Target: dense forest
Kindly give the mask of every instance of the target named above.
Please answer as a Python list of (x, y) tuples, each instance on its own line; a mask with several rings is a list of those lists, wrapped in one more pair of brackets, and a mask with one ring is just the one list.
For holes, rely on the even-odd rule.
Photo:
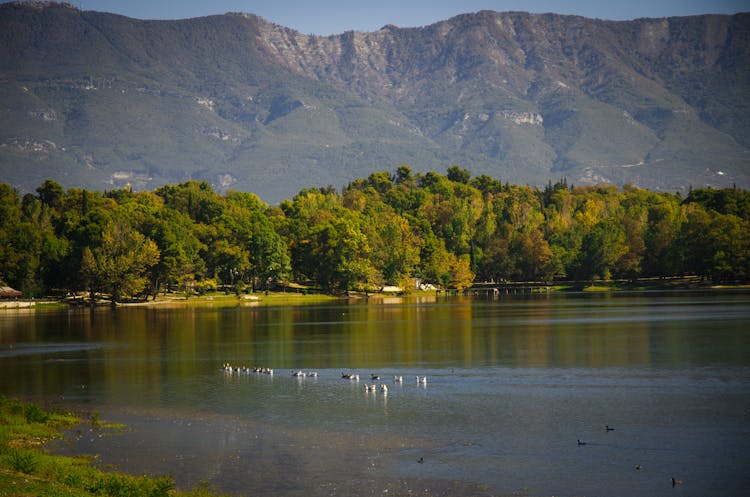
[(442, 288), (464, 289), (475, 281), (532, 281), (618, 279), (696, 275), (719, 283), (750, 280), (750, 192), (739, 189), (693, 189), (686, 195), (649, 191), (630, 186), (572, 186), (564, 179), (543, 188), (510, 185), (484, 175), (471, 178), (471, 172), (454, 165), (443, 175), (437, 173), (415, 174), (404, 164), (394, 174), (380, 171), (346, 185), (341, 192), (332, 187), (306, 189), (277, 206), (266, 205), (255, 194), (239, 192), (216, 193), (208, 183), (193, 181), (161, 187), (152, 192), (125, 189), (102, 192), (73, 188), (67, 190), (51, 179), (24, 196), (5, 183), (0, 185), (0, 280), (30, 296), (84, 292), (108, 294), (115, 301), (153, 296), (164, 290), (199, 292), (224, 287), (240, 292), (264, 290), (293, 282), (309, 285), (326, 292), (376, 290), (387, 284), (413, 289), (415, 280)]

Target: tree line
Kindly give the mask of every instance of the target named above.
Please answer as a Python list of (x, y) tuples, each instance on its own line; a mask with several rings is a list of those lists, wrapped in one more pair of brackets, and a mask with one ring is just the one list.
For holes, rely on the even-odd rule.
[(327, 292), (375, 290), (387, 284), (410, 288), (415, 279), (442, 288), (464, 289), (476, 281), (529, 281), (584, 280), (695, 275), (715, 281), (747, 281), (750, 277), (750, 192), (740, 189), (693, 189), (686, 195), (650, 191), (630, 186), (569, 186), (565, 178), (541, 188), (506, 184), (485, 175), (472, 177), (469, 171), (454, 165), (443, 175), (434, 172), (416, 173), (404, 164), (393, 173), (382, 171), (347, 184), (340, 192), (332, 187), (304, 189), (278, 206), (269, 206), (254, 194), (234, 191), (219, 195), (207, 182), (192, 181), (163, 186), (151, 192), (122, 189), (102, 192), (75, 188), (67, 189), (48, 179), (35, 192), (22, 195), (9, 185), (0, 183), (0, 279), (29, 296), (82, 292), (109, 294), (114, 301), (155, 296), (162, 290), (199, 291), (221, 287), (253, 292), (292, 282), (308, 284)]

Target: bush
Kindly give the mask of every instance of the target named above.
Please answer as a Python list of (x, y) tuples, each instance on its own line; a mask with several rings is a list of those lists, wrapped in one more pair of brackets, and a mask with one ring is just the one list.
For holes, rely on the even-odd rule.
[(24, 409), (24, 414), (27, 422), (32, 423), (45, 423), (48, 421), (49, 417), (48, 413), (47, 413), (35, 404), (27, 404)]
[(205, 295), (206, 293), (216, 291), (218, 287), (218, 282), (214, 279), (209, 278), (200, 281), (196, 283), (194, 288), (195, 292), (199, 295)]
[(168, 497), (170, 493), (175, 487), (174, 482), (171, 477), (163, 477), (151, 479), (133, 477), (125, 475), (109, 473), (105, 473), (91, 483), (87, 489), (91, 493), (107, 495), (114, 497)]
[(26, 474), (30, 474), (34, 472), (38, 464), (38, 456), (35, 452), (28, 450), (22, 450), (19, 449), (11, 451), (9, 458), (11, 466), (15, 471), (21, 472)]

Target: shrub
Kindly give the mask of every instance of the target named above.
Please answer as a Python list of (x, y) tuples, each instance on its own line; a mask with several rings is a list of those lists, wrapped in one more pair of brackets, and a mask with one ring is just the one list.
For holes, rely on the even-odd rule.
[(125, 475), (110, 473), (104, 473), (97, 478), (88, 486), (87, 490), (92, 493), (108, 495), (114, 497), (168, 497), (170, 493), (175, 487), (174, 482), (171, 477), (163, 477), (151, 479), (147, 478), (138, 478)]
[(21, 472), (26, 474), (30, 474), (34, 472), (38, 464), (38, 456), (34, 451), (17, 449), (12, 451), (11, 452), (9, 457), (11, 466), (15, 471)]
[(27, 404), (24, 409), (24, 414), (27, 422), (32, 423), (45, 423), (49, 420), (49, 415), (43, 410), (35, 404)]

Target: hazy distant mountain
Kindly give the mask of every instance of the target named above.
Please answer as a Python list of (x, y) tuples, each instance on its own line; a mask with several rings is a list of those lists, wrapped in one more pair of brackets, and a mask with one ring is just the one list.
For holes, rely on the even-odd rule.
[(219, 190), (230, 188), (255, 192), (272, 204), (310, 186), (342, 186), (352, 179), (407, 164), (417, 171), (443, 171), (452, 164), (513, 183), (544, 184), (565, 176), (571, 184), (605, 182), (671, 190), (710, 185), (750, 187), (750, 13), (611, 22), (572, 16), (484, 12), (462, 15), (422, 28), (385, 27), (372, 33), (349, 32), (331, 37), (307, 36), (252, 15), (233, 14), (175, 21), (143, 21), (105, 13), (81, 11), (68, 4), (0, 4), (0, 180), (31, 191), (49, 176), (68, 187), (111, 189), (129, 183), (135, 188), (148, 189), (193, 178), (210, 181)]

